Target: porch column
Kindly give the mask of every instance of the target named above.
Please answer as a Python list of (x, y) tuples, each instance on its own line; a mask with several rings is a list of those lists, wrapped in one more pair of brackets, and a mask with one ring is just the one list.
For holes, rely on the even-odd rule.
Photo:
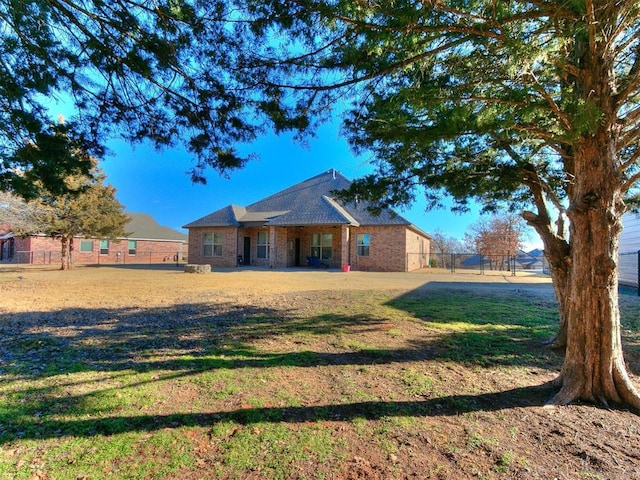
[(273, 226), (269, 226), (269, 250), (270, 248), (269, 257), (269, 263), (271, 269), (278, 265), (277, 258), (278, 251), (277, 246), (277, 241), (276, 228)]
[(350, 227), (347, 225), (342, 225), (341, 230), (341, 263), (340, 267), (351, 264), (350, 253)]

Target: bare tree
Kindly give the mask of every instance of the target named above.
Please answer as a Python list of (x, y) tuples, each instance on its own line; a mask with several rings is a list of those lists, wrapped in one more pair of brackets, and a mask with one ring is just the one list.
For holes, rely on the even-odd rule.
[(487, 257), (491, 269), (498, 269), (500, 270), (509, 268), (509, 258), (513, 257), (522, 246), (525, 225), (521, 218), (514, 215), (510, 214), (508, 215), (494, 216), (488, 219), (481, 219), (470, 227), (470, 231), (466, 236), (468, 242), (472, 245), (475, 252)]
[(460, 253), (463, 249), (463, 244), (459, 239), (449, 236), (438, 230), (431, 234), (431, 244), (432, 248), (431, 255), (435, 262), (433, 266), (443, 268), (451, 268), (451, 256), (455, 253)]
[(42, 218), (43, 208), (38, 202), (27, 202), (10, 192), (0, 191), (0, 229), (10, 230), (17, 235), (23, 235), (41, 231), (43, 227)]

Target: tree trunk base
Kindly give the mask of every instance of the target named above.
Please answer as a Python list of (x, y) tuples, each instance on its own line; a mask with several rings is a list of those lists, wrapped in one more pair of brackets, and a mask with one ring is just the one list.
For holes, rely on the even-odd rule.
[(612, 372), (612, 377), (610, 382), (598, 391), (593, 387), (589, 392), (584, 382), (578, 381), (565, 381), (561, 374), (551, 383), (561, 389), (544, 405), (549, 407), (566, 405), (580, 401), (603, 406), (607, 408), (614, 406), (627, 407), (639, 414), (640, 414), (640, 395), (634, 386), (626, 373), (625, 369), (614, 368)]

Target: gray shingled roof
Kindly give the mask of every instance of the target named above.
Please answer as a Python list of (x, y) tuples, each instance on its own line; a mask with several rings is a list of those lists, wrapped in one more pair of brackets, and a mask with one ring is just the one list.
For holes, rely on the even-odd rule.
[(296, 226), (345, 224), (354, 226), (393, 225), (410, 225), (410, 222), (391, 210), (386, 210), (377, 216), (368, 212), (366, 202), (352, 203), (342, 203), (335, 199), (334, 191), (347, 189), (352, 182), (335, 170), (329, 170), (267, 197), (244, 208), (231, 205), (223, 208), (184, 226), (183, 228), (254, 225), (277, 226)]
[(184, 241), (187, 242), (187, 235), (180, 232), (169, 227), (159, 225), (155, 219), (151, 215), (142, 213), (133, 213), (127, 212), (126, 214), (130, 217), (130, 221), (126, 224), (124, 229), (127, 234), (127, 238), (132, 239)]

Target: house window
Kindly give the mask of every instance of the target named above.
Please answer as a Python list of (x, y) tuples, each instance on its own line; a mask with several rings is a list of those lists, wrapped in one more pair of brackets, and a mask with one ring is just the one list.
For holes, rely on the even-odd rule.
[(80, 252), (85, 253), (92, 253), (93, 251), (93, 241), (89, 240), (81, 240), (80, 243)]
[(311, 256), (316, 257), (322, 260), (329, 260), (332, 258), (333, 234), (321, 233), (323, 234), (312, 234), (311, 245)]
[(214, 232), (216, 233), (213, 233), (213, 256), (220, 257), (222, 256), (223, 249), (222, 248), (223, 237), (222, 233), (218, 232)]
[(100, 243), (100, 255), (108, 255), (109, 253), (109, 240), (101, 240)]
[(129, 255), (136, 255), (137, 251), (137, 241), (135, 240), (129, 240), (128, 243), (128, 251)]
[(222, 233), (218, 232), (214, 232), (212, 233), (205, 233), (203, 241), (203, 256), (208, 257), (222, 257)]
[(370, 246), (370, 234), (357, 234), (357, 256), (369, 256)]
[(204, 233), (204, 239), (202, 243), (203, 247), (202, 255), (206, 257), (222, 257), (222, 233), (218, 232), (211, 233)]
[(259, 231), (257, 239), (257, 258), (264, 259), (269, 258), (269, 231)]
[(213, 233), (205, 233), (203, 236), (203, 256), (205, 257), (209, 257), (213, 256)]

